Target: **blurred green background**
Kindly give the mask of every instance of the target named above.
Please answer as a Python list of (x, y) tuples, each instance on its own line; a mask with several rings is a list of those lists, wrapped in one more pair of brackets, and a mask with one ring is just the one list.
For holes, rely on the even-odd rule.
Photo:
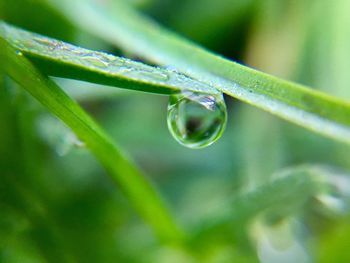
[[(0, 262), (191, 262), (350, 262), (350, 225), (346, 198), (320, 205), (315, 198), (308, 199), (302, 207), (273, 224), (267, 224), (260, 214), (251, 219), (248, 225), (219, 229), (189, 248), (178, 247), (160, 242), (135, 211), (101, 166), (79, 142), (73, 133), (7, 77), (0, 76)], [(274, 173), (284, 168), (305, 164), (320, 164), (334, 167), (343, 173), (350, 172), (349, 147), (317, 135), (242, 103), (226, 98), (229, 114), (227, 128), (221, 139), (209, 148), (198, 150), (191, 150), (179, 145), (171, 136), (166, 127), (167, 97), (122, 90), (69, 80), (54, 79), (90, 113), (153, 181), (168, 203), (178, 223), (188, 230), (196, 228), (202, 222), (226, 213), (233, 197), (256, 188), (269, 181)], [(136, 8), (152, 17), (161, 24), (215, 52), (234, 60), (280, 77), (302, 83), (339, 97), (350, 99), (350, 15), (350, 0), (127, 0)], [(0, 0), (0, 18), (12, 24), (84, 47), (105, 51), (134, 59), (138, 58), (80, 30), (42, 0)], [(342, 183), (346, 193), (350, 196), (350, 181), (344, 176)]]

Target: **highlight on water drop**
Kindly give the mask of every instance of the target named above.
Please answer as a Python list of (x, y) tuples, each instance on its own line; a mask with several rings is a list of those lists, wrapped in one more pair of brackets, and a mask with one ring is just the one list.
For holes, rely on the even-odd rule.
[(182, 145), (194, 149), (198, 149), (206, 147), (212, 144), (220, 138), (226, 126), (227, 118), (227, 112), (225, 103), (222, 94), (216, 95), (197, 93), (185, 91), (179, 94), (171, 95), (169, 100), (167, 121), (169, 130), (174, 138)]

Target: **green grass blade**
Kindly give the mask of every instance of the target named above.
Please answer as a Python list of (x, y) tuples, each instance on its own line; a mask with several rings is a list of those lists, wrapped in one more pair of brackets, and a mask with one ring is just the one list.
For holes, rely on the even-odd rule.
[[(80, 0), (74, 1), (66, 0), (62, 1), (48, 1), (79, 27), (123, 48), (160, 64), (173, 66), (190, 76), (208, 84), (231, 96), (265, 110), (282, 118), (318, 133), (343, 142), (350, 143), (350, 103), (311, 89), (304, 86), (280, 79), (228, 60), (212, 53), (190, 42), (163, 28), (151, 20), (143, 16), (121, 1), (115, 1), (111, 4), (99, 4), (95, 1), (91, 0), (84, 1)], [(81, 15), (77, 16), (76, 9)]]
[(307, 202), (311, 198), (317, 199), (318, 197), (326, 195), (340, 197), (346, 203), (347, 211), (338, 211), (336, 207), (328, 207), (325, 203), (323, 209), (326, 213), (340, 214), (338, 213), (349, 213), (349, 191), (348, 187), (350, 175), (331, 167), (320, 165), (301, 165), (294, 167), (286, 168), (276, 173), (270, 181), (249, 192), (241, 194), (233, 198), (231, 206), (224, 215), (217, 216), (215, 220), (210, 219), (207, 224), (204, 222), (198, 229), (199, 235), (210, 232), (224, 225), (234, 225), (238, 227), (247, 223), (258, 215), (267, 211), (269, 216), (273, 215), (283, 217), (287, 217), (290, 215), (295, 215), (306, 206)]
[(118, 57), (101, 52), (93, 51), (78, 47), (60, 41), (23, 30), (0, 21), (0, 34), (13, 46), (19, 50), (30, 59), (44, 73), (48, 75), (81, 80), (123, 88), (161, 94), (170, 94), (185, 90), (197, 92), (214, 93), (219, 93), (216, 89), (204, 83), (201, 83), (191, 78), (177, 72), (157, 67), (153, 67), (124, 58)]
[(119, 184), (122, 189), (141, 215), (153, 228), (160, 237), (169, 240), (179, 240), (182, 235), (175, 224), (161, 198), (150, 182), (140, 172), (123, 154), (107, 135), (104, 132), (84, 111), (78, 104), (67, 96), (55, 83), (45, 76), (33, 66), (31, 62), (13, 48), (6, 41), (0, 37), (0, 69), (6, 73), (61, 120), (76, 133), (78, 137), (82, 140), (95, 156), (104, 166), (108, 171), (113, 180)]

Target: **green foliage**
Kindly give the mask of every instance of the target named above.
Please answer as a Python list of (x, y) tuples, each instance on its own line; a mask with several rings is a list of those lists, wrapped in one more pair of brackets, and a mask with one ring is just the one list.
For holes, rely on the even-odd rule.
[[(99, 6), (93, 1), (53, 1), (53, 6), (57, 6), (71, 21), (81, 28), (101, 37), (108, 41), (119, 45), (143, 57), (164, 65), (172, 65), (188, 75), (208, 84), (229, 95), (266, 110), (283, 118), (320, 133), (348, 143), (350, 138), (349, 125), (350, 106), (348, 102), (339, 100), (296, 84), (270, 76), (222, 58), (203, 49), (155, 24), (130, 8), (121, 1), (117, 1), (109, 6)], [(77, 18), (73, 10), (84, 10), (84, 16)]]
[[(348, 144), (350, 140), (350, 103), (333, 95), (348, 97), (346, 68), (347, 18), (341, 7), (347, 1), (337, 0), (332, 8), (323, 1), (299, 1), (284, 3), (277, 0), (259, 1), (197, 1), (92, 1), (15, 0), (10, 4), (5, 0), (0, 1), (0, 46), (0, 211), (0, 262), (255, 262), (285, 262), (292, 258), (299, 262), (348, 262), (350, 258), (346, 250), (350, 199)], [(165, 97), (151, 94), (169, 95), (184, 91), (229, 95), (226, 100), (230, 116), (224, 137), (208, 149), (192, 151), (178, 145), (166, 130), (166, 114)], [(266, 74), (219, 56), (196, 45), (196, 41), (271, 73), (323, 89), (328, 94)], [(319, 31), (323, 15), (330, 13), (331, 22), (326, 28), (328, 35), (336, 36), (334, 43), (327, 42)], [(135, 8), (140, 9), (195, 41), (188, 41), (150, 19)], [(282, 121), (258, 109), (264, 110), (291, 122)], [(327, 54), (328, 61), (320, 61), (320, 54)], [(330, 71), (330, 65), (340, 66), (338, 70)], [(231, 96), (247, 103), (231, 101)], [(298, 63), (292, 63), (294, 56), (299, 58)], [(320, 137), (312, 132), (324, 135), (332, 139)]]
[(129, 162), (101, 129), (85, 112), (50, 80), (41, 75), (28, 61), (26, 61), (22, 54), (13, 49), (1, 38), (0, 47), (2, 51), (1, 58), (4, 63), (4, 69), (7, 74), (20, 85), (26, 88), (28, 92), (45, 106), (75, 132), (78, 136), (103, 164), (117, 183), (119, 183), (126, 194), (149, 222), (153, 225), (155, 230), (162, 237), (170, 239), (177, 239), (177, 231), (159, 198), (156, 193), (135, 166)]
[(117, 57), (100, 52), (96, 52), (73, 46), (66, 43), (27, 32), (2, 23), (0, 27), (3, 37), (32, 60), (42, 71), (51, 76), (69, 78), (116, 86), (120, 88), (134, 89), (153, 93), (168, 94), (174, 93), (183, 90), (214, 94), (218, 94), (218, 91), (208, 85), (201, 83), (174, 71), (148, 66), (144, 64), (123, 58)]

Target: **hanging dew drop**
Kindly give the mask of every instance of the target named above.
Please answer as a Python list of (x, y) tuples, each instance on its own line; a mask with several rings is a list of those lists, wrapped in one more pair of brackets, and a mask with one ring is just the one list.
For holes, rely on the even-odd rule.
[(184, 92), (180, 94), (171, 95), (169, 100), (167, 121), (169, 130), (175, 139), (181, 144), (189, 148), (197, 149), (206, 147), (210, 145), (220, 138), (226, 126), (227, 116), (226, 106), (222, 94), (218, 95), (211, 95), (202, 93)]

